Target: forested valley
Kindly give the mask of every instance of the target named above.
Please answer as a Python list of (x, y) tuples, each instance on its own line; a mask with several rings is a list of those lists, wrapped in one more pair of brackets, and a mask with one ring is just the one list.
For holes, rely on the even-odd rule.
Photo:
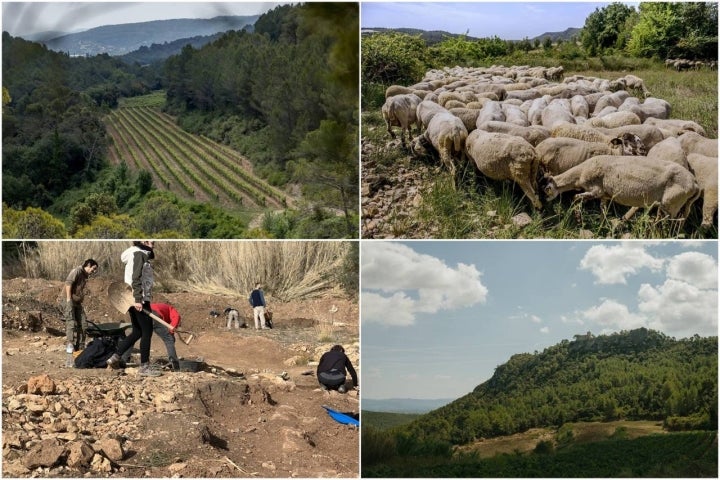
[[(660, 424), (666, 438), (662, 446), (655, 445), (653, 440), (635, 440), (624, 448), (671, 448), (677, 442), (692, 449), (699, 448), (703, 462), (713, 460), (704, 453), (715, 437), (702, 434), (690, 440), (685, 432), (717, 431), (718, 390), (717, 337), (695, 337), (677, 340), (658, 332), (643, 328), (609, 335), (576, 335), (573, 341), (566, 340), (541, 352), (515, 354), (505, 363), (497, 367), (493, 376), (468, 394), (407, 424), (383, 430), (368, 428), (363, 430), (363, 476), (505, 476), (505, 472), (512, 471), (511, 476), (557, 476), (560, 471), (549, 469), (552, 462), (513, 455), (492, 465), (482, 464), (478, 458), (452, 454), (456, 446), (471, 445), (482, 451), (484, 439), (518, 434), (536, 428), (548, 428), (555, 432), (554, 438), (537, 442), (535, 454), (557, 453), (556, 461), (564, 461), (562, 455), (574, 457), (573, 423), (580, 422), (650, 421)], [(561, 476), (608, 476), (608, 471), (594, 469), (593, 463), (586, 463), (587, 471), (571, 470)], [(608, 446), (604, 444), (588, 455), (600, 461)], [(612, 440), (630, 440), (620, 430)], [(636, 476), (659, 470), (631, 473)], [(408, 458), (426, 459), (408, 462)], [(681, 467), (675, 473), (686, 473)]]
[(5, 238), (251, 238), (357, 238), (358, 158), (358, 5), (350, 3), (322, 3), (277, 7), (258, 18), (253, 31), (231, 31), (198, 49), (186, 44), (180, 53), (155, 64), (132, 63), (105, 54), (77, 59), (3, 32), (3, 234)]

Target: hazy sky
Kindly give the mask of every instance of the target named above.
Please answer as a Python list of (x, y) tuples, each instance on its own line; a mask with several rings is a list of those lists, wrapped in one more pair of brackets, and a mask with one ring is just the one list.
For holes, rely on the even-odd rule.
[[(440, 3), (420, 2), (361, 2), (361, 28), (379, 27), (416, 28), (427, 30), (442, 30), (451, 33), (462, 34), (466, 32), (471, 36), (480, 38), (497, 36), (503, 39), (520, 40), (525, 37), (532, 38), (546, 32), (563, 31), (570, 27), (583, 28), (586, 17), (596, 9), (606, 7), (611, 2), (465, 2), (461, 3), (445, 2)], [(637, 8), (638, 2), (626, 2)]]
[(364, 398), (458, 398), (491, 377), (495, 368), (517, 353), (532, 353), (589, 331), (596, 335), (646, 326), (676, 338), (718, 335), (717, 242), (470, 241), (436, 241), (390, 242), (371, 241), (362, 243), (362, 314), (361, 333), (362, 393)]
[(131, 2), (75, 3), (55, 2), (3, 2), (2, 7), (3, 11), (2, 22), (3, 31), (7, 31), (14, 36), (30, 35), (38, 32), (51, 31), (73, 32), (103, 25), (131, 23), (155, 20), (185, 18), (210, 18), (221, 15), (253, 15), (263, 13), (285, 2)]

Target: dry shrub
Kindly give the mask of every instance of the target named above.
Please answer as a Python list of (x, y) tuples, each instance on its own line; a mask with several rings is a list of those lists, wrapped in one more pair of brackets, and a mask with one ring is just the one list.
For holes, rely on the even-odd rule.
[[(154, 265), (157, 282), (168, 291), (187, 290), (246, 297), (256, 282), (260, 282), (266, 292), (282, 301), (320, 296), (330, 293), (341, 294), (337, 279), (351, 242), (341, 241), (158, 241), (155, 246), (156, 258)], [(100, 265), (99, 275), (122, 280), (124, 267), (120, 259), (120, 254), (132, 244), (127, 241), (39, 241), (36, 248), (25, 248), (19, 257), (27, 277), (64, 280), (70, 270), (88, 258), (94, 258)]]

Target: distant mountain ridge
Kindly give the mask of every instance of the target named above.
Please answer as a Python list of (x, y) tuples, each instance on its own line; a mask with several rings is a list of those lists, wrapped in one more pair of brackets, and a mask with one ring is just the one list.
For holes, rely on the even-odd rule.
[(209, 36), (231, 30), (239, 30), (253, 25), (261, 15), (250, 16), (220, 16), (208, 19), (182, 19), (162, 20), (114, 25), (108, 25), (94, 28), (81, 32), (64, 35), (42, 42), (51, 50), (67, 52), (71, 55), (93, 55), (106, 53), (112, 56), (120, 56), (153, 44), (162, 44), (180, 39), (203, 36)]
[(580, 33), (582, 30), (582, 28), (570, 27), (563, 31), (559, 32), (546, 32), (531, 39), (530, 40), (538, 39), (542, 40), (547, 37), (550, 37), (553, 42), (557, 42), (559, 40), (568, 41), (574, 38), (579, 38)]
[(449, 403), (455, 399), (420, 399), (398, 398), (392, 398), (390, 399), (362, 399), (362, 409), (368, 411), (394, 413), (426, 413)]
[[(465, 37), (466, 39), (472, 41), (477, 40), (480, 38), (462, 34), (456, 34), (438, 30), (429, 31), (413, 28), (395, 28), (374, 27), (370, 28), (361, 28), (361, 35), (371, 35), (375, 33), (388, 33), (392, 32), (403, 33), (409, 35), (418, 35), (429, 45), (437, 44), (447, 38)], [(570, 27), (563, 31), (559, 32), (546, 32), (533, 38), (529, 38), (530, 41), (537, 39), (541, 40), (549, 36), (554, 43), (559, 39), (567, 41), (579, 35), (582, 28)], [(502, 40), (520, 41), (523, 39), (508, 39), (502, 38)]]

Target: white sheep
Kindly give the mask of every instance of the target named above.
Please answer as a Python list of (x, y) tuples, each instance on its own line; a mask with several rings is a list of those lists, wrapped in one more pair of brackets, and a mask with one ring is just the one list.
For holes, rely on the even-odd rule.
[(591, 199), (599, 199), (604, 203), (609, 201), (632, 207), (623, 218), (629, 219), (638, 208), (657, 206), (673, 218), (677, 218), (681, 210), (685, 207), (683, 217), (686, 218), (693, 203), (699, 196), (699, 187), (692, 173), (672, 162), (660, 162), (641, 157), (634, 157), (602, 155), (590, 159), (561, 174), (549, 177), (545, 190), (549, 201), (565, 191), (582, 190), (575, 198), (580, 200)]
[(505, 121), (505, 115), (503, 111), (501, 103), (493, 101), (486, 102), (481, 110), (477, 120), (478, 125), (486, 122), (493, 121)]
[(683, 149), (687, 154), (696, 153), (710, 157), (718, 158), (718, 139), (709, 139), (702, 136), (695, 132), (686, 132), (678, 137), (681, 143)]
[(416, 112), (416, 118), (420, 121), (421, 127), (426, 129), (432, 119), (435, 115), (439, 113), (448, 112), (445, 108), (434, 102), (428, 100), (424, 100), (417, 105)]
[(690, 168), (696, 179), (701, 190), (703, 199), (702, 212), (702, 227), (706, 228), (713, 226), (714, 216), (718, 209), (718, 159), (695, 153), (690, 153), (687, 158)]
[(631, 111), (615, 111), (617, 112), (610, 113), (606, 115), (590, 118), (585, 124), (592, 127), (615, 128), (627, 125), (638, 125), (642, 123), (640, 117)]
[(411, 134), (412, 124), (416, 123), (419, 133), (421, 128), (420, 123), (416, 113), (417, 107), (422, 101), (416, 94), (399, 94), (387, 98), (382, 108), (382, 114), (386, 124), (388, 132), (393, 139), (396, 137), (392, 130), (391, 126), (399, 126), (401, 130), (401, 140), (403, 145), (405, 145), (405, 131), (406, 129), (410, 138)]
[(523, 127), (529, 126), (527, 115), (522, 110), (519, 106), (511, 104), (506, 100), (502, 105), (502, 109), (505, 116), (505, 122), (513, 124)]
[(477, 120), (479, 114), (481, 110), (480, 109), (460, 108), (450, 108), (449, 112), (461, 119), (466, 128), (468, 133), (476, 128)]
[(667, 101), (651, 97), (647, 98), (641, 105), (636, 97), (628, 97), (618, 109), (620, 111), (630, 111), (637, 114), (643, 124), (648, 118), (666, 119), (670, 117), (671, 107)]
[(646, 87), (643, 80), (641, 78), (634, 75), (629, 74), (617, 79), (610, 82), (610, 90), (614, 91), (619, 90), (637, 89), (642, 90), (644, 97), (650, 97), (650, 92)]
[(594, 108), (593, 113), (599, 112), (607, 106), (619, 107), (630, 95), (629, 93), (624, 90), (621, 90), (616, 92), (602, 96), (597, 101)]
[(700, 125), (694, 121), (678, 119), (662, 119), (651, 117), (649, 117), (642, 123), (655, 126), (663, 130), (669, 131), (672, 136), (679, 136), (688, 131), (692, 131), (697, 133), (704, 137), (707, 136), (705, 129)]
[(647, 157), (650, 159), (665, 161), (670, 161), (679, 165), (689, 170), (689, 167), (686, 154), (682, 148), (680, 140), (675, 137), (669, 137), (658, 143), (647, 152)]
[(540, 166), (545, 176), (558, 175), (576, 166), (593, 157), (601, 155), (630, 156), (643, 156), (646, 152), (638, 136), (627, 134), (621, 137), (615, 138), (608, 142), (588, 142), (572, 138), (549, 138), (539, 143), (535, 148)]
[(643, 124), (638, 125), (626, 125), (614, 128), (607, 128), (597, 127), (598, 131), (610, 136), (612, 138), (617, 137), (625, 133), (629, 133), (637, 135), (642, 141), (645, 146), (648, 150), (664, 139), (665, 137), (660, 129), (651, 125)]
[(537, 157), (532, 146), (522, 138), (501, 133), (492, 133), (477, 129), (470, 133), (467, 138), (465, 150), (468, 156), (472, 158), (481, 173), (494, 180), (512, 180), (518, 184), (536, 209), (540, 209), (542, 205), (537, 195), (534, 187), (537, 175), (538, 167)]
[(590, 109), (589, 104), (585, 97), (581, 95), (576, 95), (571, 98), (571, 112), (574, 117), (581, 117), (588, 118)]
[(550, 131), (544, 127), (536, 125), (524, 127), (506, 122), (490, 121), (478, 125), (478, 128), (488, 132), (502, 133), (523, 138), (534, 147), (550, 137)]
[(455, 178), (456, 168), (453, 158), (457, 156), (464, 157), (464, 145), (469, 133), (460, 119), (449, 112), (446, 111), (437, 113), (432, 117), (423, 135), (415, 138), (411, 144), (411, 149), (415, 155), (423, 155), (427, 150), (427, 144), (431, 144), (438, 153), (439, 152), (441, 164), (446, 167), (451, 174), (453, 179)]
[(569, 101), (564, 102), (558, 99), (555, 99), (550, 102), (547, 107), (544, 108), (541, 113), (542, 125), (551, 130), (558, 125), (567, 123), (572, 124), (577, 123), (570, 109), (570, 105)]

